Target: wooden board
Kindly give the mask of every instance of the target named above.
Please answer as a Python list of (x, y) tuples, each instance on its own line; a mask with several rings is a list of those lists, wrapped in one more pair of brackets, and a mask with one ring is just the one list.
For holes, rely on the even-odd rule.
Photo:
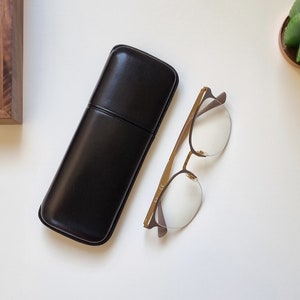
[(18, 124), (22, 123), (22, 84), (23, 62), (23, 0), (0, 0), (0, 124)]

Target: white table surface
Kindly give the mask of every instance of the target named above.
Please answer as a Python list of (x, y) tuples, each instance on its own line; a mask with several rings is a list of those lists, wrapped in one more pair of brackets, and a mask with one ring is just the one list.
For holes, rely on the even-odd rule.
[[(25, 0), (24, 39), (24, 124), (20, 126), (0, 126), (0, 237), (0, 299), (230, 299), (300, 299), (300, 71), (286, 63), (278, 49), (278, 33), (281, 25), (293, 1), (271, 0), (236, 1), (230, 0), (207, 1), (201, 0), (151, 0), (104, 1), (98, 0)], [(83, 245), (50, 231), (38, 219), (38, 209), (67, 148), (95, 86), (111, 48), (121, 43), (137, 47), (166, 61), (178, 71), (180, 82), (174, 99), (142, 168), (113, 236), (107, 244), (97, 247)], [(180, 130), (199, 90), (204, 85), (210, 86), (215, 93), (226, 91), (228, 96), (228, 106), (233, 122), (233, 130), (228, 148), (213, 167), (198, 171), (205, 194), (205, 203), (196, 218), (186, 229), (158, 240), (155, 230), (145, 230), (142, 224), (161, 173)]]

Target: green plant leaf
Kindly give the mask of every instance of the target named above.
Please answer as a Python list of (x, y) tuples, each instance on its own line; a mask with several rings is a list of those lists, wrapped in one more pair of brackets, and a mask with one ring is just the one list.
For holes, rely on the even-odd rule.
[(296, 61), (298, 63), (300, 63), (300, 45), (299, 45), (297, 54)]
[(291, 8), (290, 12), (289, 13), (289, 17), (292, 18), (297, 14), (300, 13), (300, 0), (296, 0)]
[(284, 34), (284, 41), (287, 47), (298, 47), (300, 43), (300, 12), (293, 17), (291, 19), (285, 29)]

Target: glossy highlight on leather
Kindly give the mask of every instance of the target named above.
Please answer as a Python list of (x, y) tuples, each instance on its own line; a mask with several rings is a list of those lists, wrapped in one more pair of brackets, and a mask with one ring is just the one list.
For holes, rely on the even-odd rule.
[(178, 84), (178, 77), (176, 71), (166, 63), (144, 52), (129, 46), (121, 45), (113, 48), (86, 110), (54, 179), (39, 209), (39, 217), (44, 224), (54, 230), (68, 237), (89, 245), (99, 245), (105, 243), (111, 236), (145, 157), (153, 140)]

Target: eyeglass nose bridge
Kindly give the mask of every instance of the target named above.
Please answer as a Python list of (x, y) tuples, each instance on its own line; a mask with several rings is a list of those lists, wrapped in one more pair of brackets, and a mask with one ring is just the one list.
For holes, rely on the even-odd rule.
[[(187, 169), (187, 165), (190, 159), (193, 154), (199, 157), (206, 157), (205, 153), (202, 150), (197, 152), (192, 150), (194, 148), (190, 147), (191, 149), (188, 154), (185, 160), (182, 168), (184, 171), (188, 171)], [(191, 179), (195, 179), (196, 177), (191, 172), (187, 172), (189, 178)]]

